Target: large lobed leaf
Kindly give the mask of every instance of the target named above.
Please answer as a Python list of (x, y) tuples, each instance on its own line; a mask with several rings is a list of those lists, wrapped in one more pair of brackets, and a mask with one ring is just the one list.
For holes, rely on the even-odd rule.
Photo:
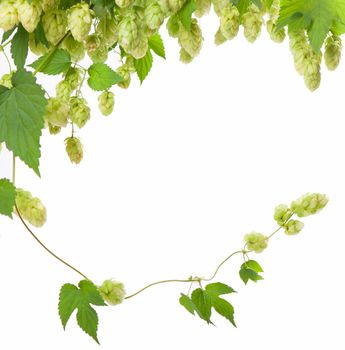
[(23, 161), (39, 175), (40, 141), (41, 132), (44, 126), (44, 116), (46, 104), (47, 103), (43, 89), (37, 84), (34, 76), (29, 72), (22, 70), (14, 73), (12, 79), (13, 86), (10, 90), (0, 85), (0, 142), (5, 142), (8, 149), (13, 151), (14, 155), (19, 157)]
[(98, 323), (98, 317), (96, 312), (90, 305), (102, 306), (106, 306), (106, 305), (97, 288), (90, 280), (83, 280), (79, 282), (78, 287), (72, 284), (66, 284), (61, 287), (58, 308), (61, 321), (64, 328), (64, 330), (73, 312), (77, 309), (77, 322), (81, 329), (93, 338), (98, 343), (99, 343), (97, 335)]
[(279, 29), (287, 24), (291, 30), (295, 30), (306, 29), (313, 49), (317, 52), (321, 49), (325, 39), (330, 30), (340, 34), (345, 32), (345, 0), (281, 0), (281, 5), (280, 16), (277, 24)]
[(234, 309), (232, 305), (226, 300), (220, 297), (220, 295), (234, 293), (235, 291), (230, 287), (225, 284), (217, 282), (218, 283), (213, 283), (206, 286), (205, 289), (199, 288), (195, 289), (190, 297), (182, 293), (179, 301), (182, 306), (189, 312), (194, 315), (197, 313), (201, 319), (205, 320), (209, 324), (213, 324), (211, 320), (212, 308), (219, 314), (227, 319), (235, 326), (236, 326), (234, 319)]

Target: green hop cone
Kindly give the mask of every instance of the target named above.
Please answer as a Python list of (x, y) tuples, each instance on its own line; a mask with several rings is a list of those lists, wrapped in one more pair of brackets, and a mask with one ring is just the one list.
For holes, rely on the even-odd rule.
[(290, 220), (284, 225), (285, 233), (288, 235), (295, 235), (299, 233), (304, 227), (304, 223), (300, 222), (302, 221), (294, 220)]
[(20, 3), (18, 7), (18, 18), (21, 23), (27, 32), (32, 33), (36, 28), (40, 20), (40, 17), (42, 12), (42, 8), (39, 1), (37, 0), (33, 0), (30, 5), (27, 1), (21, 2)]
[(1, 28), (5, 32), (11, 29), (16, 25), (19, 23), (18, 13), (17, 8), (12, 0), (2, 0), (0, 3), (0, 30)]
[(230, 40), (236, 37), (238, 33), (240, 24), (240, 14), (237, 8), (238, 7), (232, 6), (231, 5), (226, 7), (221, 11), (220, 22), (220, 29), (221, 33), (226, 39)]
[(78, 62), (82, 60), (84, 58), (85, 54), (85, 48), (84, 44), (75, 40), (72, 36), (67, 36), (62, 43), (61, 47), (69, 53), (73, 62)]
[(183, 6), (185, 4), (186, 0), (167, 0), (168, 7), (171, 12), (174, 13), (178, 12)]
[(282, 28), (278, 30), (276, 30), (276, 24), (272, 21), (274, 20), (268, 20), (266, 26), (268, 34), (269, 33), (271, 40), (277, 43), (282, 43), (284, 40), (286, 36), (286, 33), (284, 28)]
[(38, 56), (41, 56), (47, 53), (48, 52), (48, 48), (43, 44), (41, 42), (37, 41), (34, 34), (32, 33), (30, 33), (29, 38), (29, 47), (31, 52)]
[(335, 35), (332, 35), (327, 38), (325, 45), (325, 51), (324, 53), (325, 63), (328, 69), (332, 71), (336, 70), (340, 62), (342, 50), (342, 41), (340, 37)]
[(278, 224), (278, 225), (282, 226), (290, 219), (293, 214), (292, 210), (287, 206), (283, 204), (279, 204), (281, 205), (276, 206), (274, 213), (274, 219)]
[(106, 302), (110, 305), (117, 305), (122, 303), (125, 297), (126, 293), (123, 283), (113, 280), (105, 280), (102, 285), (98, 288), (100, 294), (104, 300)]
[(227, 40), (222, 33), (220, 29), (221, 28), (219, 28), (216, 33), (214, 37), (214, 41), (215, 45), (219, 46), (220, 45), (227, 41)]
[(305, 75), (305, 68), (307, 64), (308, 59), (310, 58), (310, 54), (312, 49), (308, 43), (306, 35), (304, 31), (298, 31), (296, 32), (289, 32), (290, 46), (290, 50), (293, 55), (295, 67), (297, 71), (300, 75)]
[(167, 22), (166, 27), (168, 31), (168, 33), (171, 37), (176, 38), (178, 37), (178, 35), (180, 28), (181, 24), (178, 18), (178, 17), (173, 15), (173, 16), (170, 17)]
[(145, 8), (144, 13), (145, 22), (148, 28), (152, 30), (155, 30), (159, 28), (163, 24), (164, 20), (164, 14), (160, 6), (157, 2), (154, 2)]
[(46, 108), (45, 117), (46, 121), (50, 123), (54, 126), (60, 127), (64, 127), (66, 126), (68, 121), (69, 107), (67, 103), (62, 99), (58, 98), (54, 97), (56, 98), (49, 98), (48, 101)]
[(203, 39), (202, 35), (201, 30), (196, 19), (193, 19), (192, 22), (190, 31), (181, 26), (180, 29), (178, 36), (179, 43), (181, 47), (182, 48), (193, 58), (197, 56), (201, 50)]
[(135, 14), (130, 14), (126, 16), (120, 21), (120, 22), (118, 26), (118, 42), (127, 53), (131, 53), (133, 47), (137, 44), (139, 35), (139, 29)]
[(83, 98), (77, 97), (72, 97), (69, 104), (70, 108), (70, 120), (80, 128), (84, 127), (87, 122), (90, 118), (90, 109), (87, 105), (87, 101)]
[(68, 102), (72, 92), (72, 89), (70, 84), (67, 80), (63, 80), (56, 85), (56, 94), (57, 98), (62, 100), (66, 102)]
[(212, 0), (212, 2), (214, 10), (218, 17), (221, 17), (221, 13), (224, 8), (228, 7), (230, 3), (229, 2), (228, 0)]
[(12, 76), (14, 72), (12, 71), (11, 73), (5, 74), (1, 77), (0, 81), (0, 85), (4, 86), (9, 89), (13, 88), (12, 87)]
[(147, 36), (142, 33), (140, 33), (135, 44), (130, 52), (130, 53), (134, 58), (139, 59), (145, 56), (147, 52), (148, 48), (148, 40)]
[(194, 13), (196, 16), (200, 18), (205, 15), (209, 13), (211, 5), (211, 0), (197, 0), (195, 1), (196, 7), (196, 9)]
[(244, 240), (249, 251), (253, 251), (256, 253), (260, 253), (264, 251), (267, 247), (268, 243), (268, 237), (260, 233), (254, 232), (252, 232), (245, 235)]
[(72, 90), (75, 90), (79, 86), (81, 82), (81, 78), (82, 72), (80, 69), (74, 67), (70, 67), (65, 76), (65, 82), (66, 80), (69, 84)]
[(326, 206), (329, 200), (327, 196), (323, 194), (315, 193), (307, 193), (291, 203), (291, 208), (294, 213), (298, 216), (300, 217), (304, 217), (316, 214)]
[(311, 92), (313, 92), (319, 88), (321, 83), (321, 73), (319, 70), (318, 72), (309, 74), (307, 74), (304, 76), (304, 80), (305, 84)]
[(50, 10), (44, 14), (42, 18), (42, 22), (46, 38), (53, 46), (57, 45), (59, 41), (63, 38), (67, 30), (67, 21), (65, 13), (63, 10)]
[(193, 57), (183, 48), (181, 48), (180, 51), (180, 61), (183, 63), (188, 64), (193, 61)]
[(75, 164), (79, 164), (83, 158), (83, 147), (81, 142), (78, 138), (74, 137), (70, 137), (66, 139), (65, 140), (66, 152), (71, 162)]
[(52, 135), (56, 135), (60, 133), (61, 131), (61, 127), (52, 125), (52, 124), (48, 122), (48, 129), (50, 134)]
[(118, 37), (117, 28), (118, 23), (115, 19), (106, 16), (102, 18), (97, 26), (96, 33), (100, 38), (101, 36), (102, 40), (107, 47), (110, 47), (114, 45), (117, 41)]
[(255, 42), (259, 35), (260, 35), (263, 22), (262, 14), (258, 7), (253, 4), (248, 7), (248, 12), (245, 13), (242, 17), (242, 22), (244, 29), (244, 35), (248, 42), (253, 43)]
[(116, 5), (121, 8), (125, 8), (128, 7), (133, 4), (134, 1), (132, 0), (115, 0)]
[(127, 64), (124, 64), (115, 71), (121, 76), (123, 80), (117, 84), (120, 88), (126, 89), (129, 87), (131, 80), (130, 68), (129, 68)]
[(46, 12), (52, 9), (56, 9), (58, 6), (60, 2), (60, 0), (40, 0), (41, 6), (44, 12)]
[(92, 23), (92, 14), (88, 4), (84, 2), (80, 2), (69, 9), (67, 13), (67, 20), (68, 26), (75, 40), (79, 42), (83, 42), (87, 37), (90, 31)]
[(19, 212), (22, 217), (32, 225), (36, 227), (42, 227), (46, 221), (47, 216), (46, 209), (42, 203), (37, 197), (33, 198), (30, 192), (21, 189), (17, 189), (16, 200), (16, 204)]
[(101, 112), (104, 116), (108, 116), (109, 115), (113, 112), (115, 99), (113, 93), (109, 91), (104, 91), (98, 98), (99, 108)]

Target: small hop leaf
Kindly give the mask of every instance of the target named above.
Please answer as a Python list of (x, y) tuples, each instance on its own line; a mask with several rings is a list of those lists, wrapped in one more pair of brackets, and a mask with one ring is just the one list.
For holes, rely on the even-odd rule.
[(261, 267), (257, 262), (253, 260), (250, 260), (242, 264), (239, 273), (240, 277), (245, 284), (247, 284), (250, 279), (254, 282), (256, 282), (263, 279), (263, 278), (259, 273), (264, 271)]
[(112, 86), (122, 81), (124, 79), (120, 75), (113, 70), (107, 65), (103, 63), (95, 63), (90, 66), (88, 70), (89, 75), (88, 84), (90, 88), (97, 91), (101, 91), (109, 89)]
[(12, 218), (12, 214), (15, 203), (16, 194), (16, 190), (15, 187), (12, 182), (7, 179), (0, 179), (0, 214), (5, 215), (11, 218)]
[(59, 313), (62, 324), (65, 330), (67, 323), (73, 312), (77, 309), (77, 322), (81, 329), (89, 335), (99, 344), (97, 336), (98, 318), (96, 311), (92, 308), (90, 304), (98, 306), (104, 306), (106, 305), (97, 288), (90, 280), (83, 280), (79, 282), (78, 287), (72, 284), (67, 284), (63, 285), (60, 291), (59, 306), (58, 304)]

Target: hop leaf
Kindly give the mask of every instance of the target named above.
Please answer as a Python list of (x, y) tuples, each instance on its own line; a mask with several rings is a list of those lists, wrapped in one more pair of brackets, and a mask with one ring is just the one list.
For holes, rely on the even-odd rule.
[(220, 297), (220, 295), (229, 294), (235, 292), (231, 287), (219, 282), (215, 283), (212, 283), (206, 286), (205, 289), (199, 288), (194, 290), (190, 297), (182, 293), (179, 301), (182, 306), (189, 312), (194, 315), (197, 313), (200, 318), (204, 320), (209, 324), (213, 324), (211, 320), (212, 308), (219, 314), (227, 319), (236, 327), (234, 319), (234, 309), (232, 305), (226, 300)]
[(59, 305), (58, 306), (60, 318), (64, 329), (73, 312), (77, 309), (77, 322), (81, 329), (89, 335), (99, 344), (97, 336), (98, 321), (98, 317), (96, 312), (91, 305), (100, 306), (104, 306), (106, 305), (97, 288), (90, 280), (83, 280), (79, 282), (78, 287), (72, 284), (67, 284), (63, 285), (60, 291)]
[(12, 218), (12, 214), (15, 203), (16, 194), (16, 190), (15, 187), (12, 182), (7, 179), (0, 179), (0, 214), (5, 215), (11, 218)]
[(95, 63), (89, 67), (88, 71), (89, 75), (88, 84), (93, 90), (100, 91), (109, 89), (112, 86), (122, 81), (122, 77), (114, 71), (107, 65), (102, 63)]
[(14, 151), (12, 152), (22, 160), (39, 175), (40, 141), (41, 131), (44, 125), (44, 121), (43, 117), (47, 101), (44, 96), (44, 92), (40, 86), (36, 83), (36, 80), (31, 73), (24, 71), (19, 71), (13, 74), (12, 81), (13, 87), (10, 89), (0, 86), (0, 142), (5, 142), (8, 149)]
[(263, 271), (262, 267), (257, 262), (253, 260), (249, 260), (242, 264), (239, 273), (240, 277), (245, 284), (250, 280), (254, 282), (256, 282), (263, 279), (263, 277), (258, 273), (263, 272)]

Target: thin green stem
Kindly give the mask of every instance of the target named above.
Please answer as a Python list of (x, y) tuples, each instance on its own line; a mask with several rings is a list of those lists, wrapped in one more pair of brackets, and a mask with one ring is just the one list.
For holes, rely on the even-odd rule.
[(199, 278), (195, 279), (174, 279), (158, 281), (147, 285), (136, 292), (130, 295), (125, 297), (125, 299), (129, 299), (137, 295), (147, 289), (153, 286), (161, 284), (172, 283), (185, 283), (196, 282), (200, 280)]
[(215, 271), (211, 277), (206, 279), (201, 279), (205, 281), (210, 281), (214, 279), (223, 265), (230, 259), (235, 255), (242, 253), (243, 255), (243, 251), (241, 250), (234, 252), (224, 259), (217, 267)]
[(47, 247), (33, 232), (26, 223), (21, 214), (16, 204), (15, 203), (15, 208), (18, 216), (20, 220), (26, 229), (34, 239), (38, 242), (40, 246), (56, 259), (74, 271), (85, 279), (90, 280), (87, 276), (70, 264), (58, 256)]
[(10, 44), (12, 41), (12, 39), (8, 41), (5, 43), (0, 45), (3, 47), (3, 48)]
[(1, 45), (2, 50), (0, 50), (0, 52), (2, 52), (8, 64), (10, 72), (12, 72), (12, 68), (11, 63), (5, 51), (6, 50), (3, 50), (4, 45)]

